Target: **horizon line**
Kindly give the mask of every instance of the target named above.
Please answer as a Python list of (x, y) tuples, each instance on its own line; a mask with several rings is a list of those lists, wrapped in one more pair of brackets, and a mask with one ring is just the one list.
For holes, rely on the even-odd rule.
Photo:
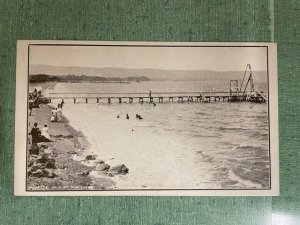
[[(105, 68), (116, 69), (120, 69), (137, 70), (158, 70), (175, 71), (191, 71), (189, 72), (196, 71), (204, 71), (221, 72), (237, 72), (246, 71), (244, 70), (220, 70), (202, 69), (195, 69), (191, 70), (181, 69), (169, 69), (151, 68), (147, 67), (143, 68), (136, 68), (118, 67), (109, 67), (111, 66), (103, 67), (98, 67), (80, 66), (58, 66), (54, 65), (36, 64), (32, 64), (28, 66), (30, 67), (33, 66), (45, 66), (62, 68), (71, 67), (86, 68), (101, 69)], [(261, 71), (265, 72), (268, 70), (251, 70), (256, 72)]]

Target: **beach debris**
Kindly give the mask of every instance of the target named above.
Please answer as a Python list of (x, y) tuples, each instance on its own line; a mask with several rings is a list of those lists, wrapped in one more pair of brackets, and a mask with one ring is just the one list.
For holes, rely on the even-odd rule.
[(75, 155), (73, 154), (77, 155), (79, 154), (75, 151), (69, 151), (68, 153), (72, 155)]
[(35, 162), (36, 158), (37, 158), (37, 155), (29, 155), (28, 162)]
[(44, 169), (44, 165), (42, 164), (40, 164), (34, 163), (29, 169), (30, 172), (34, 172), (40, 169)]
[(45, 149), (44, 150), (44, 154), (52, 154), (53, 152), (53, 150), (48, 148), (47, 148)]
[(81, 161), (82, 164), (89, 167), (94, 167), (98, 164), (94, 161), (96, 160), (87, 160), (85, 159)]
[(49, 169), (55, 169), (56, 168), (55, 164), (55, 160), (53, 158), (52, 160), (45, 163), (45, 167)]
[(28, 171), (28, 176), (39, 178), (55, 178), (57, 175), (53, 172), (47, 169), (37, 169), (33, 171), (31, 170)]
[(120, 165), (115, 166), (110, 169), (109, 172), (113, 174), (122, 174), (124, 175), (128, 173), (129, 171), (129, 170), (124, 164), (120, 164)]
[(41, 144), (40, 148), (48, 149), (47, 148), (49, 147), (45, 144)]
[(59, 169), (63, 169), (63, 170), (67, 168), (67, 166), (66, 165), (63, 165), (59, 166)]
[(44, 164), (48, 162), (56, 163), (55, 162), (55, 160), (47, 154), (43, 154), (43, 155), (37, 157), (37, 158), (36, 162), (39, 163), (44, 163)]
[(55, 178), (57, 176), (54, 172), (50, 172), (49, 174), (48, 172), (48, 178)]
[[(43, 149), (39, 149), (36, 145), (35, 148), (39, 151), (39, 155), (35, 154), (33, 154), (29, 155), (28, 162), (28, 175), (29, 177), (44, 178), (53, 178), (57, 176), (52, 170), (56, 169), (55, 160), (49, 153), (53, 151), (46, 145), (41, 145), (43, 146), (39, 147)], [(38, 150), (43, 150), (44, 148), (44, 151), (40, 151)]]
[(38, 169), (34, 171), (28, 171), (28, 176), (37, 177), (38, 178), (43, 177), (44, 174), (42, 169)]
[(78, 175), (85, 176), (89, 175), (90, 171), (89, 170), (85, 170), (85, 171), (78, 173)]
[(93, 155), (95, 154), (91, 155), (87, 155), (86, 157), (86, 160), (95, 160), (97, 155)]
[(103, 164), (104, 162), (104, 161), (100, 159), (95, 162), (97, 164)]
[(68, 135), (64, 135), (58, 134), (60, 135), (51, 135), (51, 137), (58, 138), (72, 139), (74, 136), (70, 134)]
[(198, 151), (195, 153), (200, 155), (203, 156), (203, 152), (201, 151)]
[(81, 163), (87, 166), (91, 167), (95, 167), (99, 164), (105, 163), (104, 162), (104, 161), (100, 159), (96, 159), (97, 155), (91, 155), (93, 156), (88, 156), (90, 157), (86, 156), (90, 159), (86, 159), (86, 158), (83, 160), (81, 160)]
[(109, 170), (110, 167), (111, 166), (105, 163), (100, 163), (102, 164), (98, 164), (95, 169), (95, 170), (100, 171), (105, 171)]
[(32, 145), (30, 149), (29, 147), (29, 154), (34, 155), (38, 155), (39, 153), (39, 149), (37, 145)]

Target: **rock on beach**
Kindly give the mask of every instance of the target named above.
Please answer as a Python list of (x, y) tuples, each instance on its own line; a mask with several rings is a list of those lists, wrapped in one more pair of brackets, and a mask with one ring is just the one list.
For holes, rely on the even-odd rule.
[(95, 169), (95, 170), (100, 171), (105, 171), (109, 170), (110, 167), (111, 166), (105, 163), (100, 163), (102, 164), (98, 164)]
[(113, 174), (120, 174), (124, 175), (128, 173), (129, 171), (129, 170), (124, 164), (120, 164), (120, 165), (115, 166), (110, 169), (109, 172)]
[[(56, 168), (55, 163), (55, 159), (50, 156), (50, 154), (46, 154), (41, 152), (40, 149), (35, 146), (28, 151), (32, 154), (30, 154), (28, 160), (28, 176), (30, 177), (43, 178), (52, 178), (56, 177), (56, 174), (52, 171)], [(35, 152), (29, 151), (32, 149), (36, 149), (38, 150), (38, 154), (33, 154), (37, 152)], [(43, 146), (43, 148), (47, 148), (49, 146)]]
[(95, 160), (97, 156), (95, 155), (87, 155), (86, 158), (86, 160)]

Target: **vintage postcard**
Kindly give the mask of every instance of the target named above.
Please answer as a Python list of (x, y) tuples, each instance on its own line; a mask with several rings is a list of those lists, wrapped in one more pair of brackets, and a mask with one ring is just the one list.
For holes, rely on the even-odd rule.
[(15, 144), (15, 195), (96, 195), (154, 195), (165, 196), (169, 195), (182, 196), (250, 196), (273, 196), (279, 194), (278, 123), (277, 60), (277, 46), (273, 43), (137, 42), (59, 41), (17, 41), (16, 105)]

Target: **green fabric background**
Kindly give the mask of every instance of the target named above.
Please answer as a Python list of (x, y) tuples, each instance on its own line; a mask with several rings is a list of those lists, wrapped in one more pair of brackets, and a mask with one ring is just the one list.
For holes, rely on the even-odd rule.
[[(0, 0), (0, 126), (0, 224), (157, 224), (212, 224), (231, 225), (236, 224), (271, 225), (273, 216), (273, 224), (300, 224), (300, 181), (299, 177), (300, 165), (300, 154), (299, 79), (300, 67), (299, 63), (300, 17), (300, 0), (235, 0), (150, 0), (146, 1), (102, 0), (79, 1), (73, 0), (18, 0)], [(278, 43), (279, 89), (280, 141), (280, 161), (281, 197), (276, 197), (13, 197), (14, 132), (16, 42), (18, 39), (66, 40), (171, 41), (274, 41)]]

